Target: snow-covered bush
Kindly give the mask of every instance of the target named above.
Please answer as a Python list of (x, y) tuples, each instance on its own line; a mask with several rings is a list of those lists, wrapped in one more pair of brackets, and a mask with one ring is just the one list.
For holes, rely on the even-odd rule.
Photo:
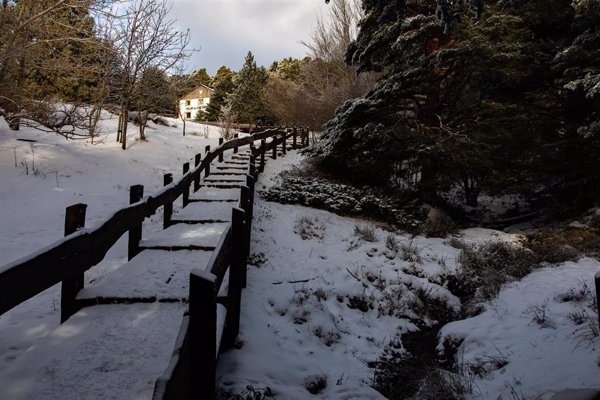
[[(457, 259), (457, 263), (461, 269), (455, 281), (449, 283), (448, 289), (458, 296), (469, 299), (474, 297), (476, 301), (488, 300), (494, 298), (500, 290), (503, 284), (514, 279), (521, 279), (532, 271), (539, 263), (539, 259), (535, 253), (530, 250), (519, 245), (503, 242), (487, 242), (482, 244), (464, 245)], [(452, 287), (459, 284), (461, 287)]]
[(419, 224), (414, 216), (416, 212), (411, 210), (412, 202), (406, 199), (392, 196), (371, 188), (364, 187), (360, 188), (315, 177), (303, 176), (296, 176), (299, 172), (284, 174), (281, 184), (259, 192), (262, 197), (269, 201), (273, 201), (285, 204), (298, 204), (330, 211), (340, 215), (357, 216), (364, 216), (385, 221), (391, 224), (400, 226), (406, 229), (414, 230)]
[(546, 230), (530, 236), (527, 246), (541, 257), (542, 261), (553, 263), (560, 263), (566, 261), (576, 260), (584, 255), (595, 257), (600, 254), (600, 234), (598, 230), (585, 228), (567, 228), (563, 229)]
[(310, 217), (304, 216), (296, 220), (294, 226), (294, 233), (300, 236), (303, 240), (307, 240), (315, 238), (322, 240), (325, 235), (325, 225), (316, 217), (312, 218)]

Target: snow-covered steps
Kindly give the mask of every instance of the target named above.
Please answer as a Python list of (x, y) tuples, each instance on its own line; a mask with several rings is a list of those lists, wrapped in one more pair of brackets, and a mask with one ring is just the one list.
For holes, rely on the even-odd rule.
[(218, 222), (226, 222), (231, 221), (232, 209), (236, 204), (229, 202), (206, 202), (202, 204), (190, 204), (173, 215), (171, 222), (174, 223), (186, 223), (190, 224), (199, 223), (204, 224)]
[(212, 181), (207, 181), (209, 182), (205, 182), (200, 186), (205, 187), (212, 188), (231, 189), (238, 188), (238, 189), (245, 185), (245, 182), (237, 181), (222, 182)]
[(226, 182), (241, 182), (245, 183), (246, 179), (245, 175), (211, 175), (204, 179), (203, 183), (205, 184), (209, 183)]
[(140, 241), (140, 248), (147, 249), (156, 249), (173, 251), (180, 250), (201, 250), (212, 251), (217, 245), (221, 236), (228, 226), (228, 223), (211, 223), (207, 224), (176, 224), (171, 226), (167, 229), (155, 234), (150, 238)]
[(248, 169), (248, 167), (243, 165), (235, 164), (219, 164), (221, 165), (217, 165), (214, 167), (218, 170), (230, 170), (247, 171)]
[(232, 202), (239, 201), (240, 193), (240, 189), (238, 188), (225, 189), (219, 188), (203, 187), (195, 193), (190, 193), (189, 200), (191, 202), (216, 202), (223, 201)]
[(211, 175), (209, 176), (216, 176), (235, 175), (240, 175), (245, 176), (246, 174), (247, 173), (240, 170), (219, 170), (216, 172), (211, 172)]
[(189, 274), (194, 269), (204, 270), (213, 252), (208, 251), (185, 251), (169, 252), (161, 250), (145, 250), (107, 275), (94, 282), (79, 292), (77, 299), (82, 305), (116, 303), (151, 302), (187, 302), (189, 294)]
[(231, 159), (229, 160), (224, 161), (220, 164), (226, 165), (241, 166), (247, 166), (249, 161)]
[(113, 399), (151, 399), (155, 382), (168, 365), (187, 304), (152, 303), (148, 304), (114, 305), (101, 305), (82, 309), (68, 320), (25, 352), (0, 374), (0, 398), (15, 400), (47, 399), (80, 400)]

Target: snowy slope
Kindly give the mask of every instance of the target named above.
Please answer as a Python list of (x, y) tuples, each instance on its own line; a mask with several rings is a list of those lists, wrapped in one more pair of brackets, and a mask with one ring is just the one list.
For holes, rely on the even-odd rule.
[[(167, 118), (170, 127), (150, 123), (146, 130), (147, 142), (137, 141), (137, 126), (129, 124), (128, 149), (124, 152), (115, 141), (117, 117), (105, 112), (100, 137), (96, 137), (93, 144), (86, 140), (67, 140), (61, 136), (23, 127), (17, 132), (11, 130), (0, 116), (0, 257), (0, 266), (27, 255), (63, 237), (65, 207), (77, 203), (88, 204), (86, 226), (92, 227), (108, 218), (116, 210), (128, 204), (130, 185), (143, 184), (147, 194), (154, 192), (162, 186), (162, 174), (173, 173), (175, 179), (182, 174), (182, 163), (193, 160), (195, 153), (203, 152), (206, 145), (217, 146), (220, 135), (217, 128), (190, 122), (186, 122), (186, 137), (182, 136), (181, 120)], [(35, 342), (58, 326), (60, 311), (60, 288), (58, 284), (0, 317), (0, 370)], [(90, 282), (126, 261), (126, 235), (113, 248), (102, 263), (86, 273), (86, 281)], [(143, 227), (147, 231), (161, 230), (161, 215), (157, 214)], [(209, 133), (208, 138), (203, 137), (207, 128)]]
[[(240, 346), (219, 356), (218, 385), (233, 393), (274, 394), (276, 399), (383, 399), (370, 385), (374, 374), (370, 366), (399, 332), (418, 329), (409, 319), (418, 317), (407, 305), (415, 301), (418, 288), (433, 297), (443, 299), (456, 309), (460, 301), (441, 285), (443, 276), (455, 272), (458, 250), (442, 239), (416, 237), (375, 227), (375, 242), (359, 239), (354, 228), (374, 225), (364, 220), (341, 217), (321, 210), (264, 202), (257, 194), (248, 286), (243, 295)], [(47, 245), (62, 236), (65, 206), (79, 202), (88, 203), (87, 226), (94, 226), (128, 201), (129, 186), (142, 183), (149, 194), (162, 186), (162, 174), (169, 172), (180, 177), (182, 163), (189, 161), (208, 144), (217, 145), (218, 129), (210, 127), (208, 139), (190, 132), (204, 133), (203, 125), (187, 123), (188, 136), (182, 137), (180, 128), (151, 125), (147, 130), (148, 142), (135, 141), (136, 127), (130, 126), (129, 150), (123, 152), (114, 141), (116, 118), (104, 120), (104, 134), (98, 144), (71, 140), (26, 128), (15, 134), (0, 118), (0, 239), (0, 266)], [(442, 336), (462, 340), (457, 355), (465, 367), (478, 367), (465, 377), (472, 383), (471, 399), (548, 399), (555, 391), (569, 387), (600, 387), (598, 340), (588, 322), (595, 321), (593, 295), (593, 274), (600, 269), (598, 261), (584, 258), (578, 262), (540, 269), (521, 281), (506, 286), (497, 299), (485, 305), (486, 311), (477, 317), (448, 324), (442, 331)], [(59, 289), (54, 287), (0, 317), (0, 371), (5, 370), (37, 341), (59, 326)], [(270, 162), (257, 187), (273, 186), (280, 171), (298, 164), (303, 158), (293, 151), (286, 156)], [(125, 237), (111, 251), (104, 262), (85, 275), (88, 282), (110, 272), (126, 258)], [(514, 241), (516, 236), (480, 228), (463, 231), (461, 241), (480, 242), (491, 240)], [(156, 214), (144, 229), (150, 231), (161, 230), (161, 216)], [(400, 247), (392, 252), (385, 243), (390, 236)], [(577, 302), (567, 294), (585, 293)], [(545, 323), (537, 323), (539, 312), (545, 312)], [(585, 321), (576, 325), (577, 312)], [(37, 142), (24, 142), (16, 139), (33, 139)], [(32, 174), (34, 157), (37, 174)]]

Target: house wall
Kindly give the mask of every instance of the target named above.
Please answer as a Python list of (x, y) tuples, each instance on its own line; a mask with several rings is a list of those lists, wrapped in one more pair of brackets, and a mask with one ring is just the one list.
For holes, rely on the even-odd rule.
[(210, 97), (214, 91), (205, 87), (199, 87), (179, 101), (179, 106), (180, 114), (183, 115), (186, 120), (194, 120), (199, 112), (205, 111), (210, 101)]

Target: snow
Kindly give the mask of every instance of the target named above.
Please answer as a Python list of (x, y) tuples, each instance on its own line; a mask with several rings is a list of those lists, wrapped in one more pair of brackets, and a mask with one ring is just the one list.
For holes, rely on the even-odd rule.
[[(143, 183), (146, 195), (156, 193), (163, 185), (162, 174), (173, 173), (175, 179), (181, 176), (183, 163), (192, 160), (195, 154), (203, 151), (206, 145), (216, 146), (220, 135), (217, 128), (209, 127), (208, 139), (193, 132), (204, 132), (204, 125), (193, 122), (186, 122), (186, 137), (182, 136), (180, 120), (167, 118), (169, 124), (179, 127), (156, 125), (151, 122), (146, 130), (147, 142), (136, 141), (137, 127), (129, 124), (128, 149), (123, 152), (115, 141), (117, 117), (104, 112), (100, 136), (96, 137), (93, 144), (86, 140), (67, 140), (60, 136), (25, 127), (16, 132), (9, 129), (4, 119), (0, 117), (0, 202), (0, 268), (62, 239), (64, 226), (65, 207), (77, 203), (87, 203), (86, 227), (93, 227), (109, 218), (117, 209), (127, 206), (129, 202), (129, 186)], [(57, 327), (60, 319), (60, 286), (56, 285), (0, 316), (0, 373), (26, 350)], [(86, 273), (86, 285), (127, 262), (127, 239), (125, 234), (109, 252), (103, 262)], [(144, 223), (144, 235), (162, 230), (162, 216), (159, 212)], [(35, 140), (35, 142), (25, 142), (17, 139)]]
[(70, 399), (77, 400), (90, 399), (148, 399), (152, 397), (155, 379), (140, 379), (140, 377), (159, 377), (168, 364), (186, 305), (182, 304), (171, 304), (153, 303), (149, 304), (133, 304), (126, 307), (115, 305), (100, 305), (83, 309), (43, 339), (30, 348), (0, 374), (0, 398), (16, 400), (23, 399)]
[[(418, 289), (458, 310), (461, 302), (443, 286), (444, 276), (456, 272), (459, 249), (452, 247), (447, 240), (406, 235), (364, 220), (344, 217), (306, 207), (265, 202), (256, 194), (248, 282), (242, 298), (242, 314), (239, 346), (219, 355), (218, 385), (237, 394), (268, 387), (277, 399), (383, 399), (382, 395), (370, 387), (373, 380), (372, 364), (398, 333), (419, 329), (410, 320), (422, 318), (427, 325), (435, 322), (411, 309)], [(0, 222), (0, 267), (62, 239), (65, 206), (80, 202), (88, 204), (86, 226), (92, 228), (129, 203), (129, 186), (143, 183), (146, 196), (161, 190), (163, 173), (173, 173), (176, 181), (181, 175), (181, 166), (208, 145), (217, 146), (218, 130), (211, 126), (208, 139), (189, 132), (203, 132), (203, 125), (187, 122), (187, 136), (183, 137), (179, 128), (150, 125), (146, 132), (149, 142), (135, 141), (136, 127), (130, 126), (129, 150), (123, 152), (114, 141), (117, 119), (105, 113), (104, 133), (92, 144), (87, 141), (67, 141), (61, 137), (25, 128), (18, 132), (10, 131), (0, 117)], [(480, 375), (470, 374), (473, 390), (468, 399), (536, 398), (549, 399), (555, 392), (568, 388), (600, 388), (598, 343), (591, 324), (598, 323), (594, 304), (594, 276), (600, 269), (600, 262), (589, 258), (539, 269), (519, 282), (507, 284), (479, 316), (445, 325), (439, 338), (462, 339), (456, 357), (465, 367), (474, 366)], [(114, 313), (117, 306), (96, 306), (83, 310), (59, 328), (60, 291), (56, 285), (0, 317), (0, 387), (2, 391), (17, 390), (22, 398), (56, 398), (53, 387), (74, 398), (130, 398), (120, 388), (129, 386), (136, 394), (131, 398), (150, 398), (154, 382), (132, 380), (136, 370), (157, 378), (168, 364), (185, 304), (136, 304), (115, 318), (115, 326), (99, 328), (98, 322), (106, 313)], [(210, 257), (210, 251), (180, 251), (166, 264), (156, 250), (145, 250), (127, 264), (127, 241), (125, 236), (110, 251), (103, 262), (86, 273), (86, 287), (80, 298), (156, 296), (186, 298), (188, 273)], [(144, 224), (144, 246), (216, 246), (228, 223), (174, 225), (168, 234), (162, 231), (161, 210)], [(176, 206), (172, 219), (204, 219), (211, 214), (229, 222), (240, 188), (219, 189), (207, 186), (189, 198), (202, 201), (185, 211)], [(257, 190), (277, 184), (281, 170), (303, 167), (300, 152), (291, 151), (285, 156), (269, 161), (257, 184)], [(521, 236), (477, 227), (460, 232), (461, 242), (478, 243), (495, 240), (517, 243)], [(149, 344), (157, 351), (135, 353), (134, 342), (155, 335), (165, 337)], [(375, 242), (359, 239), (355, 227), (374, 226)], [(225, 174), (245, 172), (230, 161), (211, 171)], [(221, 181), (245, 181), (244, 175), (214, 175), (215, 184), (233, 185)], [(328, 385), (314, 396), (305, 387), (322, 377)], [(581, 300), (565, 301), (565, 294), (580, 293), (585, 285), (592, 290)], [(114, 331), (114, 346), (103, 347), (99, 344)], [(395, 251), (385, 245), (389, 236), (398, 243)], [(71, 352), (77, 357), (57, 356), (58, 349)], [(219, 330), (226, 311), (219, 305)], [(212, 204), (212, 200), (229, 200), (227, 206)], [(585, 321), (578, 326), (573, 320), (578, 314)], [(1, 398), (18, 398), (14, 392)], [(149, 324), (151, 314), (159, 317)], [(16, 140), (33, 139), (33, 143)]]
[(209, 248), (217, 245), (222, 234), (226, 230), (229, 225), (228, 223), (212, 223), (208, 224), (197, 224), (192, 225), (186, 224), (178, 224), (170, 227), (168, 231), (164, 231), (158, 232), (148, 239), (143, 239), (140, 243), (140, 247), (150, 248), (158, 246), (163, 247), (170, 247), (181, 246), (185, 247), (192, 246)]
[[(487, 372), (483, 376), (474, 378), (474, 398), (493, 399), (510, 397), (511, 388), (533, 398), (548, 399), (556, 391), (569, 388), (600, 387), (600, 351), (598, 337), (589, 336), (592, 332), (589, 323), (598, 331), (598, 318), (591, 306), (594, 294), (592, 291), (584, 301), (561, 301), (565, 294), (582, 289), (586, 284), (588, 288), (594, 288), (594, 276), (600, 268), (600, 261), (586, 258), (577, 262), (568, 262), (556, 267), (548, 267), (534, 272), (519, 282), (515, 282), (507, 286), (496, 299), (486, 305), (487, 311), (473, 318), (448, 324), (443, 328), (441, 336), (465, 340), (457, 351), (463, 363), (474, 365), (493, 360), (503, 360), (508, 363), (501, 368)], [(591, 318), (578, 326), (569, 318), (569, 314), (582, 310)]]
[(213, 252), (197, 250), (192, 251), (186, 250), (171, 252), (156, 250), (144, 250), (127, 263), (120, 266), (105, 276), (100, 278), (82, 290), (78, 295), (78, 299), (108, 298), (115, 299), (148, 299), (155, 298), (159, 300), (176, 300), (180, 301), (187, 300), (189, 292), (189, 274), (195, 268), (205, 267)]

